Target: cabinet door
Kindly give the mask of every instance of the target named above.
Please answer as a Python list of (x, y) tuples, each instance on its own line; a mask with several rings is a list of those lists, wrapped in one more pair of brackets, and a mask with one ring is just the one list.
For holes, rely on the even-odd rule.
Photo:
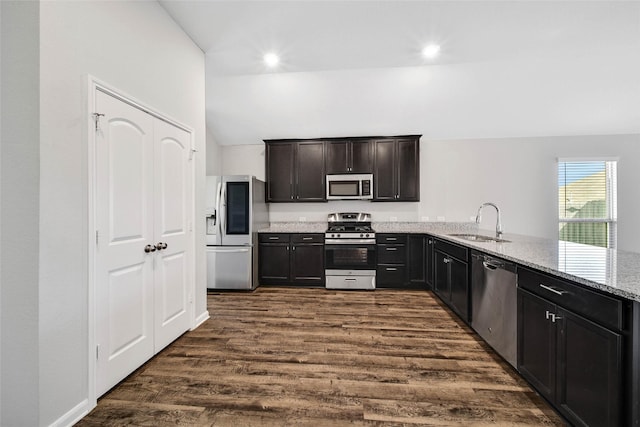
[(292, 143), (268, 143), (266, 146), (266, 154), (267, 202), (292, 202), (294, 197), (293, 188), (294, 153), (295, 145)]
[(426, 282), (427, 286), (432, 289), (434, 288), (434, 275), (435, 271), (434, 264), (434, 241), (433, 237), (427, 237), (425, 258)]
[(280, 285), (290, 283), (290, 269), (289, 242), (286, 243), (264, 244), (259, 244), (259, 278), (260, 284), (277, 284)]
[(575, 425), (602, 426), (618, 426), (623, 424), (621, 419), (622, 375), (622, 340), (620, 335), (577, 315), (565, 310), (556, 310), (560, 320), (556, 321), (559, 329), (558, 346), (558, 377), (557, 404), (564, 415)]
[(395, 169), (396, 159), (395, 140), (379, 140), (374, 142), (374, 200), (381, 201), (395, 201), (397, 198), (397, 183)]
[(410, 235), (408, 238), (408, 278), (409, 284), (415, 287), (424, 288), (426, 285), (426, 257), (425, 255), (427, 238), (424, 236), (416, 236)]
[(332, 141), (327, 143), (326, 147), (327, 151), (327, 174), (340, 174), (349, 173), (349, 141)]
[(420, 181), (419, 168), (419, 150), (418, 141), (414, 139), (397, 140), (397, 154), (398, 158), (397, 167), (397, 201), (419, 201), (419, 197), (420, 193), (419, 188)]
[(293, 244), (292, 249), (292, 262), (291, 266), (292, 274), (292, 281), (296, 284), (319, 285), (323, 285), (325, 280), (324, 255), (324, 244), (317, 243), (315, 244)]
[(372, 156), (372, 144), (368, 139), (363, 141), (351, 141), (350, 146), (351, 146), (350, 155), (350, 167), (349, 172), (362, 174), (365, 173), (373, 173)]
[(468, 267), (467, 263), (463, 262), (449, 256), (450, 262), (450, 269), (451, 273), (450, 278), (451, 300), (451, 305), (453, 308), (464, 321), (468, 322), (469, 318), (468, 307), (469, 294), (468, 277)]
[(555, 401), (556, 371), (556, 324), (550, 321), (548, 313), (555, 313), (555, 305), (529, 292), (519, 289), (518, 294), (518, 369), (523, 376), (528, 379), (541, 394), (551, 401)]
[(324, 142), (306, 142), (297, 144), (296, 173), (296, 201), (310, 201), (321, 202), (326, 200), (325, 183)]
[(451, 294), (449, 276), (450, 278), (449, 259), (446, 254), (436, 250), (434, 253), (434, 292), (441, 297), (444, 301), (449, 302)]

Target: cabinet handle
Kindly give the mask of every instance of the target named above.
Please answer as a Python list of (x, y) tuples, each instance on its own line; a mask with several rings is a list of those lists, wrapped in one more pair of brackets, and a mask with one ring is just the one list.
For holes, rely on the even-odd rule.
[(443, 261), (446, 265), (447, 264), (451, 262), (452, 260), (448, 258), (444, 258)]
[(389, 241), (397, 241), (397, 238), (388, 237), (384, 240)]
[(278, 240), (281, 238), (277, 237), (269, 237), (269, 240)]
[(392, 247), (390, 248), (386, 248), (387, 251), (397, 251), (397, 248)]
[(303, 240), (311, 240), (314, 238), (310, 237), (303, 237), (302, 241)]
[(548, 312), (550, 311), (545, 311), (545, 316), (548, 321), (549, 319), (554, 323), (557, 321), (555, 320), (560, 320), (563, 318), (559, 316), (558, 316), (554, 313)]
[(292, 251), (295, 251), (296, 247), (295, 245), (293, 246), (292, 247)]
[(356, 281), (356, 279), (354, 278), (345, 278), (344, 281)]
[(386, 271), (397, 271), (397, 268), (392, 267), (388, 267), (387, 266)]
[(568, 291), (560, 290), (558, 290), (552, 287), (544, 285), (545, 284), (540, 283), (539, 286), (544, 289), (551, 292), (561, 296), (567, 293), (569, 293)]

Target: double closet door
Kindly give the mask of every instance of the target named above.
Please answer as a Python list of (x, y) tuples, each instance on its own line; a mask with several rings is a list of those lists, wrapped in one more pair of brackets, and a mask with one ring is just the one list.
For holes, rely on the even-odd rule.
[(96, 96), (96, 112), (100, 114), (96, 126), (95, 185), (96, 261), (95, 266), (96, 288), (96, 392), (99, 397), (188, 329), (190, 325), (190, 296), (192, 288), (193, 272), (189, 227), (192, 207), (192, 191), (190, 161), (191, 137), (189, 133), (98, 89)]

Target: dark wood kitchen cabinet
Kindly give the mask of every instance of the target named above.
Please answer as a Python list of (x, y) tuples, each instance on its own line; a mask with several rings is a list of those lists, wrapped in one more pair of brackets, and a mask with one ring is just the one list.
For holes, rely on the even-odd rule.
[(622, 300), (586, 289), (574, 284), (521, 267), (519, 271), (518, 306), (518, 371), (574, 425), (587, 426), (611, 426), (630, 425), (623, 413), (624, 364), (623, 345), (624, 326), (630, 307), (626, 308)]
[(470, 296), (469, 283), (469, 270), (468, 266), (469, 258), (468, 248), (438, 239), (434, 239), (433, 253), (434, 259), (434, 291), (440, 298), (444, 302), (466, 322), (469, 322), (469, 300)]
[(292, 234), (286, 233), (259, 233), (258, 264), (259, 281), (261, 285), (298, 285), (323, 286), (325, 281), (324, 258), (324, 235), (319, 233), (296, 233)]
[(379, 139), (374, 140), (374, 201), (419, 201), (420, 194), (419, 147), (419, 136), (412, 136), (408, 137)]
[(338, 140), (328, 141), (326, 147), (327, 156), (326, 169), (326, 174), (364, 174), (373, 172), (373, 165), (372, 144), (370, 140), (366, 139), (354, 139), (352, 140)]
[(408, 241), (407, 245), (408, 249), (407, 258), (407, 276), (408, 286), (412, 288), (424, 289), (428, 287), (427, 282), (427, 266), (428, 268), (426, 254), (429, 237), (425, 235), (411, 234), (408, 237)]
[(394, 234), (378, 233), (376, 236), (377, 265), (376, 274), (376, 288), (406, 288), (407, 234)]
[(267, 202), (326, 202), (325, 185), (325, 145), (324, 141), (265, 140), (266, 147), (265, 162), (267, 196)]

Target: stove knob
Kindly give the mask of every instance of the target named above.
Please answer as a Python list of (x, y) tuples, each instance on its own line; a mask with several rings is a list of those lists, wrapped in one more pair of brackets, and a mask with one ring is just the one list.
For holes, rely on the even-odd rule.
[(336, 238), (340, 238), (340, 234), (338, 234), (337, 233)]
[(361, 233), (360, 236), (360, 238), (363, 238), (364, 236), (365, 235)]
[(366, 233), (365, 237), (368, 238), (369, 237), (369, 233)]

